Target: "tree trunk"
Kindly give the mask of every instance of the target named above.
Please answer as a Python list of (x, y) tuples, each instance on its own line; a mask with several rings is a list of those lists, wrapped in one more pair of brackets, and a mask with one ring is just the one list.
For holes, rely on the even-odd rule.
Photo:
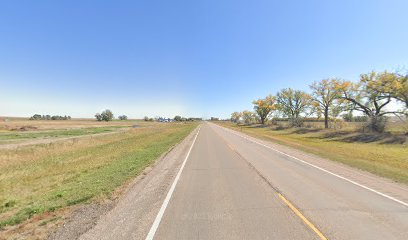
[(328, 108), (325, 108), (324, 112), (325, 124), (325, 125), (326, 130), (329, 126), (328, 121), (329, 116), (328, 115)]

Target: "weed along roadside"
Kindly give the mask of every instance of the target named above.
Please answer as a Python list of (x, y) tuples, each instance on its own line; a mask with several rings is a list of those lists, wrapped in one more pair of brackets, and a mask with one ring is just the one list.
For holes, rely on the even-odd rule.
[[(0, 166), (2, 170), (0, 174), (0, 187), (1, 191), (0, 204), (0, 225), (2, 234), (18, 225), (24, 224), (27, 220), (54, 212), (59, 212), (69, 206), (101, 200), (112, 197), (112, 192), (129, 180), (140, 174), (143, 170), (162, 154), (186, 137), (199, 123), (192, 123), (182, 124), (172, 123), (166, 124), (154, 124), (145, 128), (130, 129), (124, 132), (73, 141), (59, 142), (43, 145), (28, 146), (13, 150), (1, 149)], [(49, 220), (45, 220), (40, 223), (45, 226)]]

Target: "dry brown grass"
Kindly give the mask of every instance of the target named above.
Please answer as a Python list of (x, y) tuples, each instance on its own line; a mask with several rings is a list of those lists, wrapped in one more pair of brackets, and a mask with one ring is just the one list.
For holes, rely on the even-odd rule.
[(129, 128), (138, 127), (150, 127), (160, 123), (158, 123), (133, 120), (123, 121), (100, 122), (90, 119), (85, 119), (60, 121), (46, 120), (34, 121), (23, 119), (13, 119), (6, 121), (0, 119), (0, 148), (15, 148), (28, 145), (40, 144), (44, 144), (56, 141), (61, 139), (74, 138), (92, 135), (103, 134), (107, 134), (125, 130)]
[[(190, 131), (196, 127), (197, 123), (181, 124), (141, 123), (143, 127), (127, 129), (127, 131), (108, 135), (74, 139), (42, 145), (27, 146), (16, 149), (0, 149), (0, 240), (2, 235), (1, 226), (5, 231), (16, 230), (13, 225), (26, 223), (36, 219), (30, 226), (40, 225), (39, 220), (50, 219), (62, 209), (83, 202), (88, 202), (94, 199), (103, 199), (111, 196), (112, 192), (128, 180), (137, 175), (147, 166), (153, 162), (157, 157), (186, 136)], [(49, 218), (42, 218), (43, 214), (53, 215)]]
[(24, 127), (30, 127), (34, 129), (43, 130), (73, 129), (84, 128), (96, 127), (119, 126), (131, 126), (135, 124), (140, 124), (142, 121), (133, 120), (121, 121), (99, 122), (93, 119), (83, 119), (61, 120), (30, 120), (18, 118), (0, 118), (0, 131), (5, 131), (16, 130), (20, 129)]

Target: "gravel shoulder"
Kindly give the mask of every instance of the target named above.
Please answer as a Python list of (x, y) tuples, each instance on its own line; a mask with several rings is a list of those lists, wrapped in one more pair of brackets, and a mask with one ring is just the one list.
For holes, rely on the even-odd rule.
[(49, 235), (48, 239), (118, 239), (115, 237), (120, 236), (124, 239), (143, 239), (147, 234), (154, 219), (181, 164), (189, 148), (198, 129), (195, 129), (181, 142), (161, 157), (151, 166), (145, 169), (145, 171), (130, 183), (122, 192), (116, 200), (96, 204), (86, 205), (78, 208), (73, 213), (61, 226)]

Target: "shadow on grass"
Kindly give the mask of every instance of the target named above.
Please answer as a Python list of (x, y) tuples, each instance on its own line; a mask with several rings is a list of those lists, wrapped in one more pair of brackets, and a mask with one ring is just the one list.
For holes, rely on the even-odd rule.
[(312, 133), (319, 132), (323, 129), (311, 128), (299, 128), (295, 130), (291, 133), (299, 134), (303, 134)]
[(382, 144), (405, 144), (407, 141), (407, 136), (405, 135), (400, 135), (398, 136), (393, 136), (389, 138), (382, 142)]
[(248, 128), (268, 128), (271, 126), (269, 125), (254, 124), (249, 124), (251, 125), (241, 125)]
[(235, 126), (239, 128), (255, 129), (265, 129), (273, 127), (270, 125), (252, 124), (239, 124)]
[[(239, 127), (251, 129), (267, 129), (271, 131), (282, 131), (279, 135), (305, 134), (314, 133), (321, 133), (316, 135), (304, 137), (312, 139), (317, 139), (341, 142), (352, 143), (368, 143), (391, 144), (403, 144), (407, 143), (408, 135), (404, 134), (394, 134), (389, 132), (381, 133), (361, 132), (357, 130), (352, 131), (348, 130), (337, 130), (337, 131), (320, 128), (294, 128), (286, 126), (278, 125), (272, 125), (250, 124), (246, 125), (242, 124), (237, 126)], [(290, 130), (286, 132), (285, 130)]]
[(384, 133), (370, 133), (343, 131), (336, 131), (334, 132), (328, 132), (316, 137), (315, 136), (311, 138), (326, 139), (333, 141), (343, 142), (350, 143), (370, 143), (391, 144), (406, 144), (407, 136), (401, 134), (397, 135), (388, 132)]
[(340, 140), (340, 141), (345, 142), (352, 143), (354, 142), (369, 143), (382, 141), (389, 137), (388, 134), (377, 134), (363, 133), (345, 137)]
[(318, 138), (325, 139), (334, 139), (344, 137), (351, 134), (356, 133), (354, 132), (346, 131), (342, 130), (344, 131), (333, 131), (327, 132), (323, 134)]

